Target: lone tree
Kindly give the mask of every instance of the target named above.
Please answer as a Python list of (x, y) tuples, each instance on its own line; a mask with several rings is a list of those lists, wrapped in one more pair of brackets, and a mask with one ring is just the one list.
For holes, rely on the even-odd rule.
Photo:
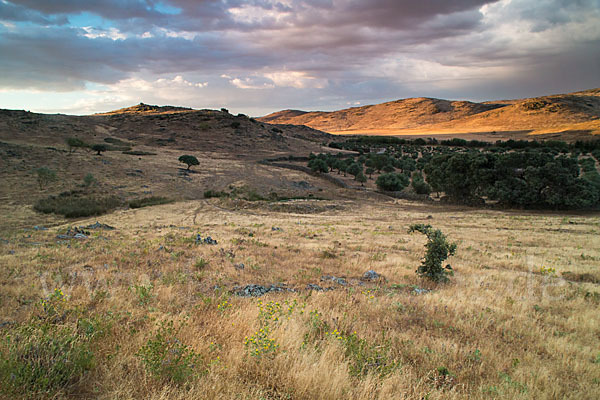
[(56, 172), (51, 169), (47, 167), (41, 167), (34, 170), (37, 175), (37, 181), (41, 191), (47, 184), (57, 180)]
[(452, 267), (448, 264), (442, 268), (442, 263), (450, 256), (454, 255), (456, 250), (456, 243), (452, 243), (448, 242), (445, 235), (438, 229), (433, 229), (431, 225), (419, 224), (413, 224), (408, 228), (408, 233), (419, 232), (427, 236), (428, 241), (425, 245), (426, 249), (425, 257), (416, 272), (421, 276), (429, 279), (435, 282), (448, 282), (448, 275), (453, 275)]
[(96, 144), (91, 147), (92, 150), (97, 152), (97, 155), (101, 155), (101, 153), (107, 151), (108, 149), (108, 147), (106, 145), (102, 144)]
[(199, 165), (199, 161), (198, 160), (195, 156), (189, 155), (183, 155), (179, 157), (178, 161), (182, 163), (187, 164), (187, 170), (190, 170), (190, 167), (193, 165)]

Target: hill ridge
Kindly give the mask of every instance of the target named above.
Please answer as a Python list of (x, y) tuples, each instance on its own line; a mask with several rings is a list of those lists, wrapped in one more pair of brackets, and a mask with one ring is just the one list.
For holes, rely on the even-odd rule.
[(558, 94), (521, 99), (478, 102), (463, 100), (448, 100), (429, 97), (414, 97), (370, 105), (352, 107), (335, 111), (321, 111), (283, 110), (256, 119), (264, 122), (306, 125), (313, 128), (335, 134), (407, 134), (414, 133), (483, 132), (523, 130), (532, 133), (547, 133), (578, 130), (594, 134), (600, 134), (600, 89), (590, 89), (566, 94)]

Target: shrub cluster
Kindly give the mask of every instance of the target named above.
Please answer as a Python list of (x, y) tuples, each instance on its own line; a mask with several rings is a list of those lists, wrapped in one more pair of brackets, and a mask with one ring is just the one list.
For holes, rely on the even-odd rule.
[(102, 215), (120, 206), (122, 201), (115, 196), (98, 197), (91, 195), (87, 195), (78, 191), (71, 191), (69, 192), (64, 192), (58, 195), (52, 195), (37, 201), (33, 207), (36, 211), (48, 214), (51, 213), (62, 215), (67, 218), (72, 218), (94, 216)]

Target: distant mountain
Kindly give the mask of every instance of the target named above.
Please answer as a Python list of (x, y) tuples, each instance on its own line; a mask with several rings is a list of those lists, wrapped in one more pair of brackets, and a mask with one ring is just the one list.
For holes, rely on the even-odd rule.
[(443, 133), (460, 133), (504, 131), (525, 131), (532, 134), (541, 133), (579, 132), (593, 134), (600, 134), (600, 88), (586, 91), (524, 99), (477, 103), (466, 101), (453, 101), (430, 98), (412, 98), (330, 112), (309, 112), (297, 110), (285, 110), (262, 117), (257, 120), (273, 123), (300, 124), (335, 134), (408, 134)]

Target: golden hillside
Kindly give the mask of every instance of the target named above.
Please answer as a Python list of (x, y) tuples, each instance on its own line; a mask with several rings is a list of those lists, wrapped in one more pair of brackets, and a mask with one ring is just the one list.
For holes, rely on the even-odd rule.
[(395, 134), (509, 132), (520, 131), (531, 134), (573, 132), (580, 134), (600, 134), (600, 88), (585, 91), (517, 100), (506, 100), (494, 102), (475, 103), (466, 101), (452, 101), (428, 98), (411, 98), (373, 105), (352, 108), (331, 112), (306, 112), (295, 110), (284, 110), (258, 119), (262, 121), (273, 123), (300, 124), (335, 134)]

